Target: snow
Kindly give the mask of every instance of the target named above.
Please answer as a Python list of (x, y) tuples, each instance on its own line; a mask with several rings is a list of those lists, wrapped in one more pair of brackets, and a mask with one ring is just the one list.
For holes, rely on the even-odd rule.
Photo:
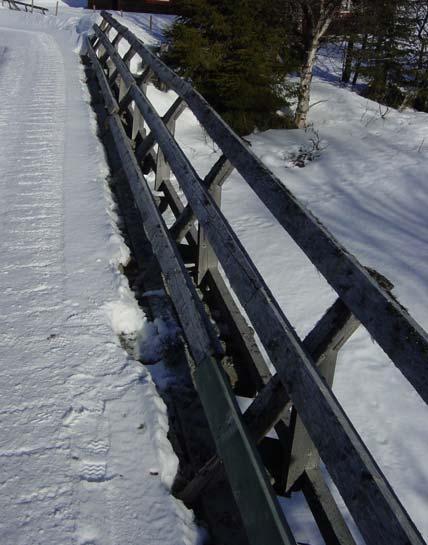
[[(98, 14), (60, 2), (59, 17), (0, 12), (0, 204), (3, 262), (0, 278), (3, 323), (0, 340), (2, 397), (0, 455), (2, 460), (0, 534), (5, 543), (74, 543), (90, 545), (125, 543), (195, 543), (199, 537), (190, 513), (168, 493), (178, 463), (166, 438), (168, 425), (164, 406), (156, 392), (151, 375), (120, 348), (118, 337), (123, 334), (136, 335), (138, 355), (148, 362), (159, 361), (162, 344), (173, 334), (163, 322), (147, 324), (117, 266), (126, 261), (128, 253), (115, 226), (116, 211), (105, 182), (107, 171), (76, 54)], [(428, 114), (388, 110), (340, 86), (333, 73), (336, 64), (327, 56), (320, 59), (313, 87), (310, 130), (273, 130), (248, 136), (253, 150), (362, 263), (379, 271), (395, 284), (394, 294), (424, 328), (428, 328), (427, 194)], [(340, 352), (333, 390), (423, 536), (428, 539), (427, 407), (362, 327)], [(222, 209), (301, 338), (307, 334), (335, 298), (334, 292), (239, 176), (234, 172), (223, 188)], [(188, 110), (177, 121), (177, 139), (202, 176), (220, 155)], [(299, 541), (320, 545), (322, 541), (300, 497), (281, 502)], [(158, 41), (168, 17), (153, 17), (155, 32), (149, 32), (147, 15), (126, 14), (122, 21), (151, 45)], [(149, 98), (161, 114), (172, 104), (176, 95), (149, 88)], [(311, 140), (321, 143), (315, 158), (300, 169), (292, 161), (301, 148), (312, 150)], [(42, 0), (41, 4), (53, 9), (54, 0)]]
[(166, 409), (157, 392), (149, 372), (121, 348), (117, 333), (139, 331), (156, 342), (156, 333), (140, 311), (118, 266), (126, 261), (128, 253), (115, 224), (116, 210), (106, 182), (108, 171), (101, 145), (96, 136), (96, 124), (78, 55), (82, 34), (92, 25), (93, 14), (76, 14), (55, 18), (0, 10), (0, 187), (1, 255), (0, 282), (2, 325), (0, 335), (1, 458), (0, 543), (41, 545), (190, 544), (198, 543), (199, 535), (191, 512), (169, 494), (178, 463), (166, 436), (168, 428)]

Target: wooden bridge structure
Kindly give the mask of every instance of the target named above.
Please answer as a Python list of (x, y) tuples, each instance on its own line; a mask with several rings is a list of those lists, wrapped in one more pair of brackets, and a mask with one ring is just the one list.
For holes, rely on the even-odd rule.
[[(144, 229), (160, 265), (167, 290), (177, 313), (194, 366), (193, 377), (216, 444), (217, 454), (195, 473), (179, 495), (190, 505), (218, 472), (226, 472), (251, 545), (296, 545), (295, 539), (276, 495), (301, 490), (327, 545), (355, 545), (355, 540), (334, 499), (321, 470), (321, 459), (367, 545), (424, 545), (424, 541), (331, 390), (338, 351), (357, 328), (364, 326), (426, 403), (428, 399), (428, 335), (393, 298), (379, 276), (363, 267), (258, 159), (191, 85), (176, 75), (128, 29), (104, 11), (101, 25), (96, 25), (86, 53), (104, 99), (106, 124), (121, 162), (120, 169), (112, 175), (127, 179), (144, 225)], [(336, 301), (303, 341), (299, 338), (221, 211), (221, 189), (233, 169), (237, 171), (337, 293)], [(174, 137), (176, 124), (186, 107), (190, 109), (222, 154), (209, 173), (202, 179)], [(178, 98), (162, 117), (147, 98), (147, 86), (153, 78), (175, 92)], [(231, 374), (209, 303), (227, 323), (237, 357)], [(266, 434), (272, 429), (276, 430), (279, 455), (268, 456), (260, 446), (267, 443)], [(236, 400), (236, 394), (254, 398), (247, 410), (241, 413)], [(137, 76), (131, 72), (130, 62), (135, 55), (144, 68)], [(155, 173), (154, 190), (148, 183), (144, 174), (151, 168)], [(163, 216), (167, 209), (176, 219), (169, 227)], [(119, 44), (126, 45), (124, 56), (119, 53)], [(276, 370), (273, 374), (267, 358)], [(183, 202), (178, 189), (186, 196)]]
[(39, 12), (45, 15), (49, 11), (48, 8), (40, 6), (34, 4), (34, 2), (28, 3), (16, 0), (2, 0), (2, 4), (7, 3), (9, 8), (10, 9), (16, 11), (23, 11), (32, 13), (35, 12)]

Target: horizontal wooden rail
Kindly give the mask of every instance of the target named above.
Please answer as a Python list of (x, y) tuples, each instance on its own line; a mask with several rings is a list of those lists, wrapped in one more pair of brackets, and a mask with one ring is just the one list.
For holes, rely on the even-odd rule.
[[(167, 116), (160, 117), (101, 27), (94, 26), (96, 41), (93, 49), (89, 45), (89, 55), (105, 98), (110, 127), (122, 157), (123, 167), (133, 189), (137, 204), (141, 208), (149, 239), (153, 242), (192, 354), (197, 365), (195, 376), (199, 392), (230, 481), (242, 490), (245, 472), (237, 471), (237, 455), (245, 450), (252, 460), (251, 466), (256, 475), (260, 493), (272, 510), (271, 495), (260, 484), (263, 480), (242, 420), (219, 373), (220, 367), (207, 357), (214, 341), (212, 333), (201, 333), (198, 321), (211, 331), (204, 314), (192, 307), (196, 292), (187, 278), (185, 290), (178, 288), (179, 276), (188, 274), (171, 242), (186, 235), (196, 219), (230, 283), (277, 371), (277, 377), (263, 394), (270, 398), (270, 390), (289, 397), (334, 481), (368, 545), (424, 545), (423, 540), (328, 386), (317, 371), (314, 363), (323, 341), (317, 331), (323, 331), (320, 325), (310, 336), (311, 349), (300, 340), (221, 211), (211, 191), (212, 179), (227, 175), (234, 166), (334, 288), (349, 309), (368, 330), (424, 399), (428, 400), (428, 336), (377, 282), (328, 232), (265, 167), (191, 86), (171, 71), (128, 30), (103, 11), (104, 25), (114, 28), (142, 60), (146, 67), (180, 96), (225, 154), (204, 181), (200, 178), (171, 133)], [(150, 193), (136, 159), (132, 154), (117, 112), (132, 104), (151, 131), (136, 149), (140, 159), (157, 143), (186, 197), (188, 205), (175, 210), (176, 221), (169, 232), (158, 218), (158, 227), (150, 228), (151, 217), (160, 213), (155, 207), (149, 212), (142, 200), (141, 186)], [(292, 542), (288, 527), (274, 508), (273, 525), (281, 542)], [(317, 471), (306, 474), (305, 486), (309, 490), (321, 489)], [(248, 514), (255, 504), (244, 502), (239, 492), (236, 498), (241, 510)], [(100, 60), (111, 63), (111, 73), (106, 77)], [(231, 415), (234, 431), (225, 424), (227, 415)], [(120, 104), (111, 88), (116, 82)], [(165, 185), (167, 195), (173, 195), (174, 189)], [(255, 407), (262, 403), (263, 395), (254, 402)], [(261, 414), (257, 417), (264, 422), (267, 417)], [(94, 51), (100, 48), (99, 59)], [(268, 401), (276, 407), (274, 398)]]
[(23, 6), (26, 12), (33, 12), (34, 10), (39, 11), (44, 15), (49, 11), (48, 8), (36, 5), (37, 4), (23, 2), (19, 0), (4, 0), (9, 3), (9, 8), (17, 11), (21, 11), (20, 10), (19, 6)]
[[(210, 386), (205, 396), (201, 396), (207, 416), (213, 428), (218, 451), (222, 453), (222, 459), (231, 476), (231, 485), (236, 493), (241, 494), (248, 485), (248, 477), (250, 474), (252, 492), (243, 508), (247, 522), (247, 531), (254, 536), (255, 543), (261, 543), (261, 539), (267, 539), (272, 544), (295, 545), (295, 541), (273, 496), (265, 475), (261, 470), (261, 463), (249, 437), (242, 423), (240, 413), (233, 395), (227, 389), (227, 384), (222, 375), (222, 370), (217, 361), (221, 354), (220, 348), (189, 276), (155, 204), (149, 188), (142, 174), (132, 151), (118, 115), (114, 113), (109, 118), (108, 122), (122, 162), (124, 172), (130, 184), (135, 200), (143, 219), (145, 230), (166, 277), (169, 292), (176, 308), (180, 308), (180, 321), (193, 357), (197, 366), (197, 380), (200, 388), (206, 388), (207, 381)], [(227, 453), (234, 451), (242, 461), (240, 471), (235, 471), (234, 459), (228, 459)], [(215, 404), (206, 400), (215, 393)], [(98, 69), (97, 75), (100, 82), (105, 80)], [(89, 56), (93, 59), (94, 53), (90, 46)], [(103, 82), (101, 89), (106, 89)], [(263, 509), (263, 504), (270, 507)]]
[(415, 388), (423, 399), (428, 403), (428, 335), (389, 294), (385, 292), (353, 256), (349, 254), (319, 222), (287, 189), (248, 148), (243, 145), (242, 141), (192, 86), (174, 73), (149, 50), (127, 29), (106, 12), (101, 12), (104, 19), (131, 44), (135, 51), (160, 79), (184, 99), (191, 110), (207, 132), (282, 226), (283, 226), (382, 348)]

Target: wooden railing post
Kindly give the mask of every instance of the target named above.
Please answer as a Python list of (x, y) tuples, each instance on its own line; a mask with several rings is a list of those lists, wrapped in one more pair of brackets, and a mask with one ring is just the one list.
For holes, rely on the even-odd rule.
[[(156, 162), (155, 190), (160, 190), (162, 184), (166, 181), (170, 181), (171, 170), (169, 165), (166, 160), (162, 150), (160, 146), (158, 146)], [(176, 122), (173, 117), (166, 125), (170, 133), (174, 136), (175, 132)]]
[[(131, 138), (133, 141), (137, 136), (139, 132), (144, 139), (146, 135), (145, 123), (140, 111), (134, 103), (133, 110), (133, 118)], [(147, 67), (143, 74), (139, 83), (140, 88), (145, 95), (147, 95), (147, 87), (152, 74), (151, 68)]]
[[(216, 205), (221, 209), (221, 196), (222, 186), (233, 170), (232, 164), (222, 155), (205, 178), (204, 184), (213, 198)], [(197, 285), (201, 284), (205, 275), (208, 271), (217, 269), (218, 260), (215, 253), (210, 244), (204, 231), (203, 227), (199, 226), (198, 231), (198, 253), (197, 276)]]
[[(198, 253), (197, 276), (197, 284), (200, 285), (204, 278), (206, 273), (210, 270), (217, 269), (218, 265), (218, 259), (213, 249), (208, 240), (204, 228), (199, 225), (198, 232)], [(221, 206), (221, 186), (217, 185), (213, 185), (209, 190), (216, 204), (220, 208)]]
[[(285, 491), (290, 490), (305, 470), (318, 468), (320, 463), (320, 458), (318, 452), (313, 443), (294, 407), (293, 406), (290, 424), (293, 432), (293, 436), (290, 459), (290, 465), (285, 480)], [(339, 351), (358, 328), (360, 324), (358, 320), (350, 313), (348, 317), (336, 334), (330, 341), (329, 345), (324, 352), (324, 356), (318, 364), (318, 369), (328, 386), (332, 387), (335, 370)]]

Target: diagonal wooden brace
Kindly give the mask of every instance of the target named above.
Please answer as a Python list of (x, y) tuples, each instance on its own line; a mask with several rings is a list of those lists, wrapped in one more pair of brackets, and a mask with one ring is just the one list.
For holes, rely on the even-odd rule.
[[(107, 60), (109, 56), (109, 54), (107, 51), (103, 51), (105, 52), (99, 57), (99, 61), (102, 66), (104, 65)], [(111, 43), (117, 51), (117, 46), (118, 46), (120, 41), (121, 41), (122, 38), (123, 37), (119, 34), (118, 33)]]
[[(164, 154), (160, 146), (158, 146), (157, 154), (156, 167), (155, 185), (154, 186), (155, 190), (159, 190), (164, 182), (170, 180), (171, 169), (168, 163), (165, 158)], [(178, 97), (175, 103), (176, 105), (173, 115), (169, 116), (168, 120), (164, 122), (170, 133), (174, 136), (175, 133), (176, 121), (186, 107), (186, 104)]]
[[(203, 181), (208, 190), (217, 185), (217, 186), (221, 187), (232, 172), (234, 167), (223, 154), (214, 165)], [(171, 236), (179, 243), (185, 236), (196, 220), (196, 217), (188, 204), (180, 215), (170, 229)]]
[[(172, 119), (177, 120), (178, 118), (183, 112), (187, 107), (185, 102), (182, 98), (178, 97), (162, 118), (165, 125), (167, 125)], [(156, 140), (154, 134), (150, 132), (137, 148), (135, 152), (135, 155), (139, 163), (140, 163), (156, 144)]]
[[(311, 355), (316, 365), (320, 366), (331, 349), (343, 344), (350, 335), (346, 334), (351, 330), (355, 331), (360, 324), (342, 301), (338, 299), (324, 315), (305, 339), (303, 343)], [(277, 422), (290, 401), (289, 397), (277, 373), (271, 379), (244, 413), (243, 418), (248, 427), (251, 434), (256, 443), (260, 442), (263, 438)], [(213, 457), (201, 468), (195, 476), (178, 495), (187, 504), (193, 503), (198, 496), (218, 473), (222, 468), (222, 461), (217, 457)]]
[[(330, 316), (330, 322), (336, 322), (336, 329), (316, 332), (315, 327), (305, 340), (309, 350), (317, 364), (320, 373), (330, 388), (332, 387), (338, 352), (360, 325), (357, 319), (349, 312), (340, 300), (327, 312)], [(293, 406), (290, 423), (293, 440), (291, 445), (289, 473), (283, 478), (286, 491), (290, 490), (306, 469), (319, 467), (319, 454), (294, 407)], [(345, 311), (341, 310), (338, 303), (344, 306)]]

